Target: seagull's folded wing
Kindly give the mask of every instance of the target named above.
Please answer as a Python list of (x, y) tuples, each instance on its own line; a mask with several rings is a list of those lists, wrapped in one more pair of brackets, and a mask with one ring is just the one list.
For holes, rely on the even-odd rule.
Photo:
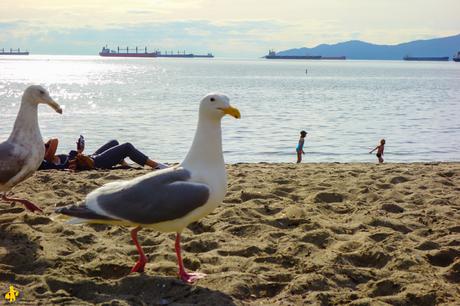
[(25, 159), (19, 156), (14, 155), (14, 145), (6, 141), (0, 144), (0, 184), (5, 184), (9, 181), (21, 171), (25, 163)]
[[(209, 187), (204, 184), (189, 181), (190, 177), (190, 171), (183, 169), (169, 169), (165, 171), (149, 174), (130, 181), (111, 184), (102, 187), (96, 190), (89, 195), (86, 201), (86, 209), (96, 213), (93, 218), (98, 219), (102, 216), (110, 219), (127, 221), (138, 224), (152, 224), (177, 219), (202, 206), (208, 201), (210, 193)], [(91, 219), (90, 214), (85, 217)], [(66, 214), (61, 208), (60, 212)], [(76, 215), (69, 213), (69, 215)]]

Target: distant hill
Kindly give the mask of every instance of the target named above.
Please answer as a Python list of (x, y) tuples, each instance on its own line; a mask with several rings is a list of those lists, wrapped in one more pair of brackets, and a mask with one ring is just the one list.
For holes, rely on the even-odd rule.
[(277, 53), (279, 55), (311, 55), (334, 56), (345, 56), (349, 59), (368, 59), (391, 60), (401, 60), (405, 55), (414, 56), (449, 56), (450, 58), (460, 50), (460, 34), (453, 36), (424, 40), (419, 40), (393, 45), (379, 45), (357, 40), (354, 40), (331, 45), (327, 44), (322, 44), (312, 48), (302, 48), (285, 50)]

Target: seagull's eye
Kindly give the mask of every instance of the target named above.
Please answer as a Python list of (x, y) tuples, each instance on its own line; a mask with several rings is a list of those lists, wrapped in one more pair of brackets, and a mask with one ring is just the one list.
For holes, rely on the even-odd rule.
[(42, 90), (39, 90), (40, 94), (43, 95), (46, 93)]
[(212, 96), (210, 99), (211, 102), (214, 102), (215, 100), (214, 96), (213, 98)]

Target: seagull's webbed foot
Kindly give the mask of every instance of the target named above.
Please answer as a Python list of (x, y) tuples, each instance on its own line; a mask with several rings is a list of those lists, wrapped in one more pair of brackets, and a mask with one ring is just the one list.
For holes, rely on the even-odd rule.
[(206, 275), (205, 273), (195, 272), (188, 273), (184, 270), (180, 271), (179, 270), (179, 275), (182, 281), (186, 282), (187, 283), (193, 283), (198, 280), (203, 278), (207, 276)]
[(3, 201), (15, 203), (13, 202), (18, 202), (24, 205), (26, 209), (27, 209), (32, 212), (36, 212), (36, 211), (41, 213), (44, 211), (36, 205), (30, 201), (25, 199), (11, 198), (4, 194), (1, 199), (3, 200)]
[(137, 236), (137, 232), (142, 228), (139, 226), (137, 227), (131, 231), (131, 236), (134, 243), (135, 244), (139, 254), (139, 259), (136, 263), (131, 270), (131, 272), (144, 272), (144, 269), (147, 262), (147, 258), (144, 253), (138, 241)]

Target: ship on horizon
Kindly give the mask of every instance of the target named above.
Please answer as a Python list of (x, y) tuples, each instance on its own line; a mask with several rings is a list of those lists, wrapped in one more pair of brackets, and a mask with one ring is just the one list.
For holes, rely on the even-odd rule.
[(29, 53), (26, 49), (26, 51), (20, 51), (20, 48), (16, 49), (14, 49), (10, 48), (9, 52), (2, 48), (0, 51), (0, 55), (29, 55)]
[(105, 57), (140, 57), (142, 58), (147, 57), (151, 58), (156, 57), (181, 58), (213, 58), (214, 56), (210, 53), (203, 55), (196, 55), (192, 53), (186, 53), (185, 50), (182, 54), (178, 51), (177, 53), (169, 52), (162, 53), (156, 49), (154, 52), (148, 52), (146, 46), (143, 51), (136, 46), (133, 50), (128, 47), (124, 48), (117, 47), (117, 50), (110, 50), (106, 45), (98, 55)]
[(269, 50), (269, 51), (268, 55), (265, 55), (264, 58), (269, 59), (301, 59), (320, 60), (345, 60), (347, 56), (331, 56), (311, 55), (279, 55), (273, 50)]
[(408, 61), (448, 61), (449, 59), (449, 57), (448, 56), (442, 57), (414, 57), (406, 55), (406, 56), (403, 57), (403, 60)]
[(128, 47), (120, 49), (119, 45), (116, 50), (111, 50), (106, 46), (104, 47), (103, 47), (101, 52), (99, 52), (99, 55), (105, 57), (142, 57), (140, 58), (149, 57), (156, 57), (158, 53), (154, 52), (149, 52), (147, 51), (147, 47), (144, 48), (144, 52), (142, 52), (136, 45), (136, 49), (131, 49)]
[(453, 56), (452, 60), (456, 62), (460, 62), (460, 51), (458, 52), (457, 53), (457, 54)]
[(172, 50), (169, 54), (166, 50), (165, 53), (161, 53), (160, 51), (156, 51), (157, 53), (157, 57), (161, 57), (180, 58), (214, 58), (213, 54), (211, 53), (206, 54), (202, 55), (196, 55), (192, 53), (186, 53), (184, 50), (182, 54), (178, 51), (179, 52), (175, 53), (174, 54)]

